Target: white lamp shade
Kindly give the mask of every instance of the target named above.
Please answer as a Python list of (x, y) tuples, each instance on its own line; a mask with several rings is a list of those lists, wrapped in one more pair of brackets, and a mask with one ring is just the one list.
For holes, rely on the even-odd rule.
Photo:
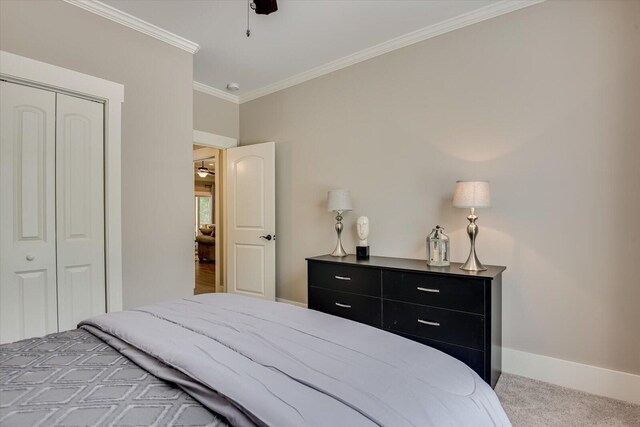
[(341, 189), (337, 189), (328, 191), (327, 200), (327, 207), (328, 211), (348, 211), (352, 210), (352, 206), (350, 194), (349, 190)]
[(453, 201), (453, 206), (459, 208), (478, 208), (489, 207), (491, 206), (490, 185), (488, 181), (457, 181), (454, 192)]

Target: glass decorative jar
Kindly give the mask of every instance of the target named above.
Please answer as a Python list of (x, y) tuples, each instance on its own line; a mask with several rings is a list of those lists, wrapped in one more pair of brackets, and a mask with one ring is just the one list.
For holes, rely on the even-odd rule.
[(444, 229), (438, 225), (433, 230), (426, 240), (427, 246), (427, 263), (431, 266), (450, 266), (450, 241), (448, 236), (444, 233)]

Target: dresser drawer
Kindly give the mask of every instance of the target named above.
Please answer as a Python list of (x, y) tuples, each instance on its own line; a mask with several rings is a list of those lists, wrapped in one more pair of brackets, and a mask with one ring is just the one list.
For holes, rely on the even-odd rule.
[(381, 300), (377, 298), (328, 290), (314, 287), (309, 287), (309, 308), (337, 316), (363, 323), (380, 328), (381, 326)]
[(383, 274), (383, 298), (445, 308), (474, 313), (484, 314), (484, 284), (483, 280), (443, 276), (430, 274), (411, 273), (385, 270)]
[(344, 292), (354, 293), (376, 297), (381, 297), (381, 270), (372, 268), (366, 268), (335, 264), (331, 263), (313, 262), (309, 262), (308, 269), (308, 276), (309, 286), (317, 287)]
[(393, 301), (383, 300), (383, 328), (392, 331), (467, 347), (478, 350), (484, 350), (484, 316), (425, 306)]
[(399, 333), (391, 331), (395, 334), (439, 350), (465, 363), (479, 375), (484, 378), (485, 376), (485, 352), (478, 350), (474, 350), (469, 348), (441, 342), (425, 338), (417, 337), (407, 334)]

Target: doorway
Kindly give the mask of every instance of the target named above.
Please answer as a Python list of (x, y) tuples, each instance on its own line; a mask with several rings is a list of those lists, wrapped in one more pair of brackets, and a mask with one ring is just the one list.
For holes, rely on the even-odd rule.
[(222, 229), (220, 221), (221, 206), (219, 165), (221, 153), (218, 149), (193, 144), (194, 210), (194, 252), (195, 274), (194, 294), (221, 292), (219, 266), (221, 266), (220, 257), (220, 246)]

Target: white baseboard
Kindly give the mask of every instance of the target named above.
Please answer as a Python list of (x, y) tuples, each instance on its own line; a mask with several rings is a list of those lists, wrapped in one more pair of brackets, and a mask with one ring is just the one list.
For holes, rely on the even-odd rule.
[(277, 303), (278, 302), (281, 302), (298, 306), (303, 308), (307, 308), (307, 305), (308, 304), (295, 301), (293, 301), (281, 298), (276, 298)]
[(549, 357), (502, 347), (502, 368), (503, 372), (522, 376), (593, 394), (630, 402), (636, 404), (640, 404), (640, 375), (637, 375)]

